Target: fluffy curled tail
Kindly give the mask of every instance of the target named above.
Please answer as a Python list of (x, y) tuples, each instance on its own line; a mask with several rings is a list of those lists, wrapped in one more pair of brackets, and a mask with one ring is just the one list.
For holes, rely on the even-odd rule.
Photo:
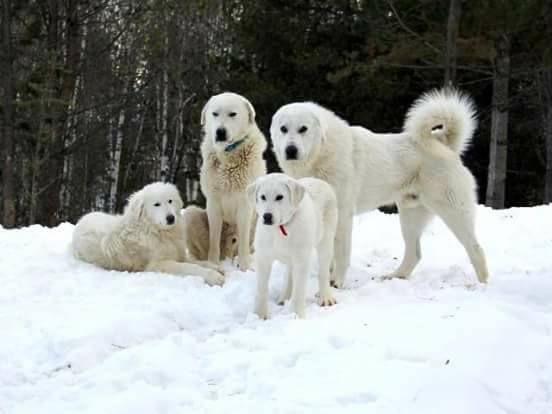
[(469, 145), (477, 123), (475, 108), (472, 100), (467, 96), (454, 89), (448, 89), (434, 90), (426, 93), (416, 100), (409, 110), (407, 114), (403, 130), (413, 137), (422, 145), (431, 145), (435, 142), (441, 142), (460, 155)]

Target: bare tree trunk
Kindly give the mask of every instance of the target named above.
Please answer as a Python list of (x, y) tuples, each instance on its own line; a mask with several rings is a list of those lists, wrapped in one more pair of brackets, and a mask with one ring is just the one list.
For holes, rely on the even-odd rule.
[(161, 115), (161, 151), (160, 168), (158, 176), (161, 181), (167, 181), (169, 176), (169, 159), (168, 136), (168, 95), (169, 81), (167, 68), (163, 68), (162, 83), (161, 90), (162, 88)]
[(444, 86), (447, 87), (452, 87), (456, 82), (456, 74), (457, 42), (459, 30), (459, 25), (461, 16), (462, 0), (450, 0), (449, 7), (449, 11), (447, 27), (447, 35), (445, 53), (445, 60), (444, 67), (445, 65)]
[(139, 149), (143, 132), (146, 113), (146, 109), (143, 109), (139, 115), (139, 124), (138, 131), (136, 135), (134, 145), (123, 175), (122, 186), (123, 189), (126, 189), (127, 183), (131, 172), (135, 167), (138, 150)]
[(545, 145), (545, 154), (546, 158), (545, 163), (544, 204), (552, 203), (552, 69), (545, 69), (539, 77), (539, 82), (536, 84), (541, 96), (541, 102), (543, 121), (543, 133)]
[(14, 110), (15, 92), (14, 88), (15, 82), (13, 64), (13, 54), (11, 32), (11, 15), (12, 9), (10, 0), (2, 0), (2, 14), (1, 18), (2, 26), (3, 51), (2, 56), (2, 77), (4, 95), (3, 98), (3, 126), (2, 131), (4, 152), (3, 157), (2, 175), (3, 179), (2, 186), (3, 212), (3, 217), (2, 222), (5, 227), (10, 228), (16, 226), (16, 212), (14, 159), (15, 147), (15, 117)]
[[(126, 105), (122, 104), (119, 113), (115, 134), (115, 141), (111, 151), (110, 180), (110, 188), (108, 206), (109, 212), (114, 213), (116, 210), (119, 178), (120, 172), (120, 165), (123, 143), (123, 130), (126, 114)], [(126, 97), (128, 92), (129, 86), (127, 81), (123, 89), (123, 97)], [(111, 140), (112, 136), (110, 136)]]
[(505, 195), (507, 164), (508, 134), (509, 96), (510, 60), (510, 41), (507, 34), (502, 33), (495, 40), (496, 55), (494, 65), (492, 116), (491, 132), (490, 153), (486, 199), (486, 205), (495, 208), (504, 208), (505, 202)]

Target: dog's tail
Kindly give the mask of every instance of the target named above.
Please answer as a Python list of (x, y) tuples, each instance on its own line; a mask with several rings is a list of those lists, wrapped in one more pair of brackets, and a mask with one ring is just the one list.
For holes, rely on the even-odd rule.
[(458, 154), (462, 154), (469, 144), (477, 124), (475, 108), (472, 100), (467, 96), (454, 89), (448, 88), (439, 90), (434, 90), (424, 94), (414, 102), (407, 114), (403, 130), (424, 146), (433, 146), (433, 142), (440, 142), (448, 147)]

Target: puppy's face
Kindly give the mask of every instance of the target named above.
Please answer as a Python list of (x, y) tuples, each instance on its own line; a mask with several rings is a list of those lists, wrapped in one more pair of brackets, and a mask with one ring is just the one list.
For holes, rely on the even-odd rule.
[(249, 200), (255, 206), (260, 222), (265, 225), (274, 225), (278, 226), (289, 222), (293, 216), (303, 198), (305, 189), (302, 185), (292, 178), (283, 174), (275, 173), (261, 177), (248, 187), (247, 191)]
[(248, 133), (248, 129), (255, 121), (255, 112), (251, 103), (246, 98), (234, 93), (226, 92), (221, 94), (211, 97), (202, 110), (201, 123), (204, 129), (207, 139), (211, 140), (213, 147), (223, 149), (229, 145), (244, 138)]
[(271, 137), (276, 155), (280, 161), (296, 161), (307, 160), (315, 154), (325, 137), (325, 132), (321, 121), (306, 103), (293, 103), (282, 107), (273, 115), (270, 131)]
[(179, 213), (183, 206), (182, 200), (177, 189), (173, 184), (165, 183), (153, 183), (146, 186), (138, 192), (132, 195), (129, 201), (128, 211), (140, 219), (145, 218), (155, 225), (163, 229), (167, 229), (177, 224), (177, 222), (181, 217)]

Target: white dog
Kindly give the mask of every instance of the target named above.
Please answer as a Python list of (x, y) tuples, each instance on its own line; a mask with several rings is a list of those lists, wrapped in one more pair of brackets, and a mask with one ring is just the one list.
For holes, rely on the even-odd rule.
[(123, 271), (143, 271), (160, 272), (183, 276), (190, 275), (202, 276), (209, 285), (221, 285), (225, 279), (215, 265), (201, 262), (191, 263), (187, 260), (184, 223), (179, 214), (183, 204), (177, 188), (172, 184), (157, 182), (148, 185), (131, 196), (123, 214), (115, 216), (99, 212), (89, 213), (81, 218), (74, 229), (72, 243), (73, 254), (77, 258), (107, 269)]
[(305, 309), (306, 282), (308, 277), (313, 250), (317, 249), (319, 266), (319, 305), (330, 306), (336, 303), (330, 291), (330, 266), (333, 255), (333, 247), (337, 222), (337, 202), (335, 193), (329, 184), (316, 178), (306, 178), (296, 180), (284, 174), (274, 173), (260, 178), (248, 187), (248, 196), (251, 203), (255, 205), (258, 217), (255, 239), (255, 262), (257, 273), (257, 293), (255, 311), (260, 318), (264, 319), (268, 318), (268, 283), (273, 262), (277, 260), (287, 265), (287, 285), (278, 302), (282, 303), (291, 297), (292, 308), (299, 317), (304, 317)]
[[(182, 210), (182, 215), (185, 225), (188, 252), (192, 258), (199, 260), (207, 260), (209, 247), (209, 224), (206, 210), (194, 205), (191, 205)], [(234, 258), (237, 254), (237, 233), (236, 226), (223, 222), (221, 233), (220, 256), (220, 261), (229, 258)]]
[(209, 223), (209, 248), (208, 261), (218, 264), (220, 255), (220, 242), (223, 221), (237, 226), (238, 238), (238, 262), (240, 269), (245, 270), (251, 265), (250, 244), (250, 231), (254, 218), (254, 209), (247, 203), (246, 189), (256, 178), (266, 173), (266, 166), (262, 156), (266, 148), (266, 140), (255, 122), (255, 112), (251, 103), (245, 98), (234, 93), (225, 92), (210, 98), (202, 110), (201, 121), (204, 131), (204, 138), (201, 148), (203, 160), (200, 178), (201, 188), (207, 199), (207, 212)]
[(331, 279), (339, 288), (343, 285), (345, 275), (350, 263), (353, 214), (369, 211), (385, 204), (397, 203), (405, 246), (404, 258), (398, 269), (388, 276), (408, 278), (421, 257), (420, 238), (425, 227), (433, 215), (441, 217), (465, 248), (481, 283), (486, 283), (488, 275), (485, 257), (475, 234), (474, 223), (476, 204), (476, 184), (472, 175), (462, 162), (460, 156), (469, 143), (476, 126), (475, 113), (472, 101), (454, 90), (428, 92), (417, 100), (408, 112), (402, 134), (379, 134), (357, 126), (352, 127), (332, 112), (314, 103), (307, 102), (284, 105), (274, 114), (271, 126), (271, 135), (278, 161), (284, 172), (296, 178), (314, 176), (328, 181), (337, 193), (339, 216), (335, 248), (335, 267)]

